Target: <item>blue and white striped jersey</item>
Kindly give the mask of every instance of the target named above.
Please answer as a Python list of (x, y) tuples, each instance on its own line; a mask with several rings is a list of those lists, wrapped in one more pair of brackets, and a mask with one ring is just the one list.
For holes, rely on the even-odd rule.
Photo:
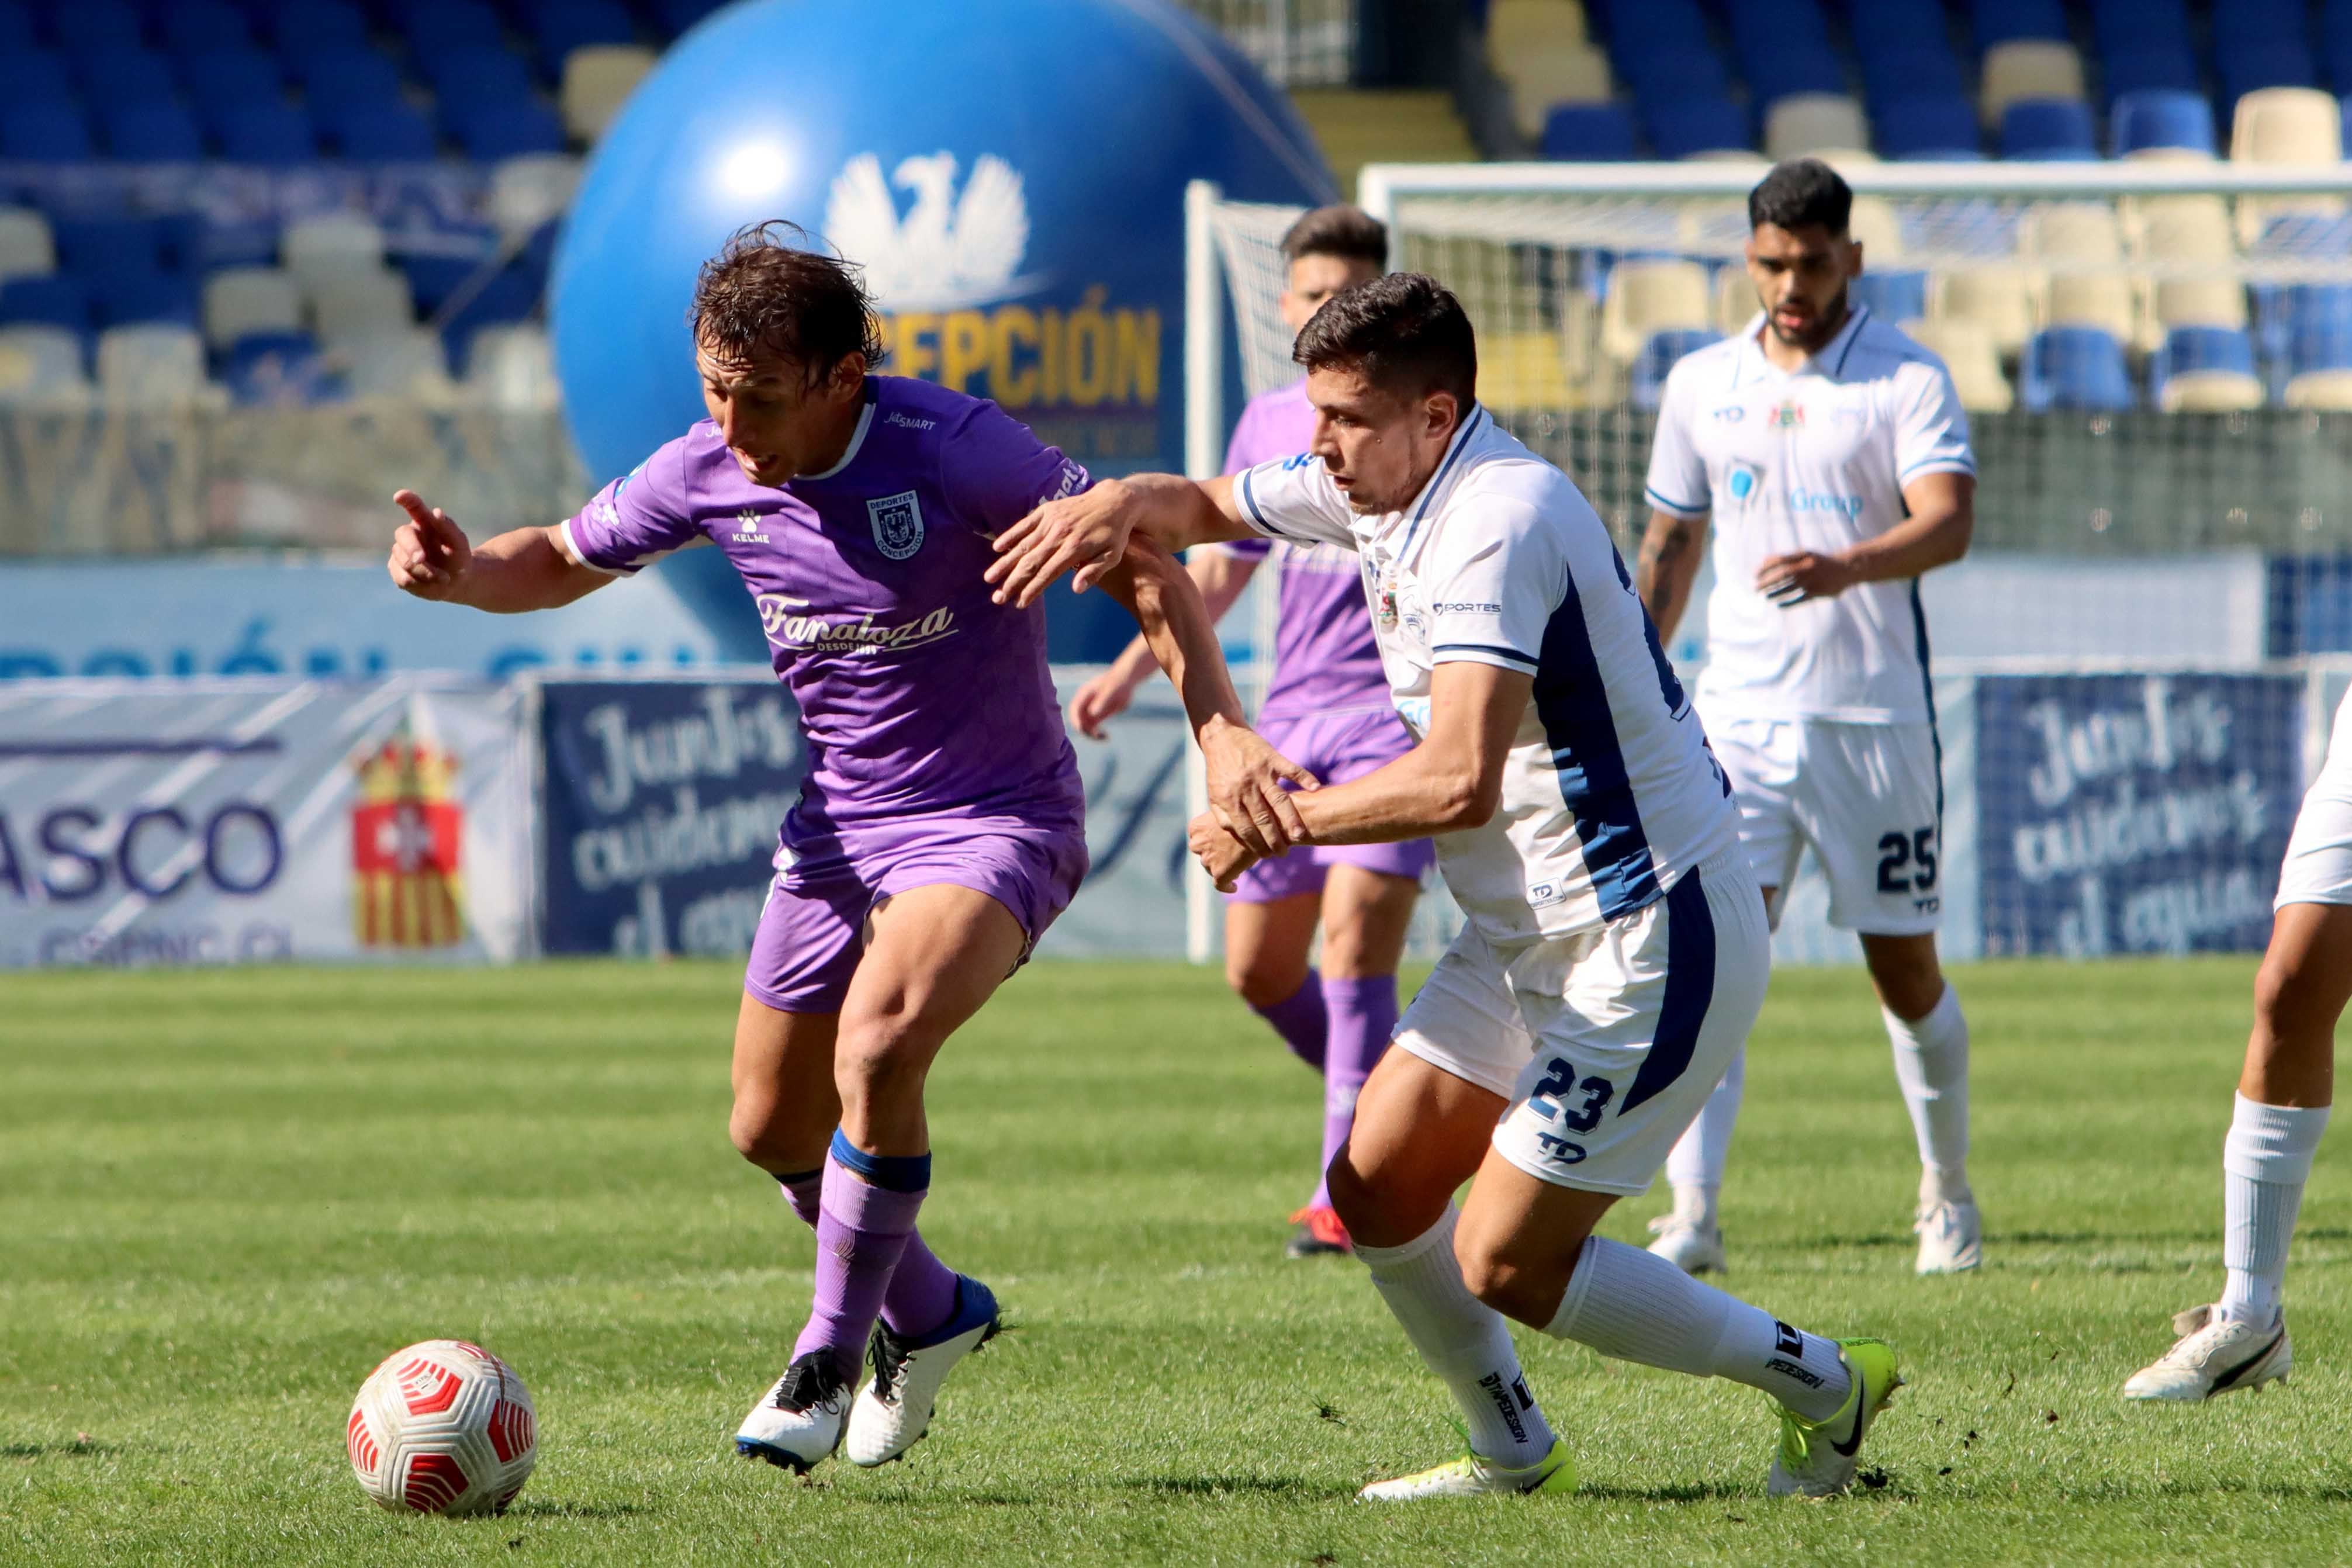
[(1646, 907), (1694, 863), (1737, 845), (1738, 820), (1726, 782), (1604, 525), (1565, 475), (1530, 452), (1474, 404), (1428, 486), (1401, 512), (1359, 517), (1311, 454), (1247, 469), (1234, 482), (1241, 510), (1253, 528), (1276, 539), (1339, 544), (1356, 549), (1392, 700), (1418, 739), (1429, 728), (1432, 669), (1441, 662), (1473, 661), (1533, 675), (1533, 696), (1510, 755), (1498, 813), (1485, 826), (1436, 838), (1441, 873), (1470, 920), (1490, 942), (1507, 946), (1589, 930)]
[(1927, 473), (1975, 473), (1966, 417), (1944, 364), (1930, 351), (1863, 307), (1828, 344), (1794, 373), (1771, 365), (1759, 346), (1760, 314), (1743, 333), (1694, 352), (1674, 365), (1663, 394), (1648, 479), (1648, 504), (1675, 517), (1712, 517), (1713, 589), (1707, 602), (1707, 663), (1698, 685), (1709, 715), (1886, 723), (1928, 722), (1927, 638), (1915, 579), (1862, 583), (1837, 595), (1781, 608), (1755, 586), (1765, 559), (1802, 549), (1831, 555), (1892, 528), (1907, 515), (1902, 487)]

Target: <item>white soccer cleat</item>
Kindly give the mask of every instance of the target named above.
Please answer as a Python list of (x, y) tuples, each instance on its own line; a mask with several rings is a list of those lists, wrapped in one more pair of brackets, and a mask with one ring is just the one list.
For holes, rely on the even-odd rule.
[(1976, 1270), (1981, 1264), (1981, 1228), (1979, 1211), (1973, 1201), (1940, 1202), (1921, 1208), (1913, 1226), (1920, 1239), (1914, 1272), (1923, 1276)]
[(734, 1440), (738, 1454), (803, 1474), (835, 1450), (841, 1439), (849, 1396), (847, 1386), (827, 1353), (815, 1350), (797, 1359), (746, 1417)]
[(1767, 1495), (1819, 1498), (1838, 1495), (1851, 1489), (1858, 1471), (1858, 1455), (1864, 1437), (1903, 1382), (1895, 1353), (1881, 1341), (1866, 1338), (1839, 1340), (1840, 1354), (1852, 1381), (1848, 1398), (1839, 1410), (1822, 1421), (1809, 1420), (1784, 1406), (1780, 1406), (1781, 1436), (1768, 1474)]
[(904, 1340), (878, 1322), (869, 1351), (873, 1374), (849, 1410), (843, 1445), (845, 1457), (858, 1466), (871, 1468), (897, 1459), (926, 1434), (940, 1387), (955, 1364), (998, 1333), (1002, 1325), (996, 1300), (984, 1283), (959, 1275), (956, 1307), (947, 1322), (919, 1343)]
[(2262, 1325), (2241, 1319), (2217, 1317), (2210, 1306), (2200, 1306), (2175, 1315), (2172, 1327), (2181, 1337), (2159, 1360), (2133, 1375), (2123, 1387), (2123, 1398), (2134, 1401), (2197, 1402), (2237, 1389), (2257, 1389), (2267, 1381), (2284, 1381), (2293, 1366), (2292, 1349), (2282, 1312), (2274, 1325)]
[(1473, 1452), (1416, 1474), (1367, 1485), (1358, 1493), (1359, 1501), (1376, 1502), (1409, 1501), (1442, 1498), (1563, 1493), (1575, 1490), (1577, 1474), (1563, 1440), (1557, 1439), (1549, 1453), (1538, 1462), (1517, 1469), (1500, 1466)]
[(1689, 1275), (1727, 1271), (1727, 1261), (1721, 1229), (1716, 1226), (1705, 1226), (1672, 1213), (1650, 1220), (1649, 1230), (1659, 1239), (1649, 1245), (1648, 1251), (1671, 1262)]

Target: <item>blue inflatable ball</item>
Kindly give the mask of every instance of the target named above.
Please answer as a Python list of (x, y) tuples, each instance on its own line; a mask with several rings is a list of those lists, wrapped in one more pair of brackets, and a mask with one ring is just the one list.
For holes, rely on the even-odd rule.
[[(864, 267), (882, 313), (888, 369), (989, 397), (1098, 473), (1177, 467), (1182, 457), (1183, 186), (1192, 178), (1216, 179), (1234, 199), (1311, 204), (1335, 199), (1335, 186), (1308, 131), (1285, 97), (1222, 37), (1163, 0), (745, 0), (710, 16), (675, 44), (593, 151), (556, 249), (550, 296), (554, 349), (572, 434), (595, 479), (626, 471), (704, 414), (685, 320), (698, 269), (742, 225), (788, 218)], [(1055, 621), (1057, 656), (1078, 656), (1063, 633), (1109, 608), (1090, 595)]]

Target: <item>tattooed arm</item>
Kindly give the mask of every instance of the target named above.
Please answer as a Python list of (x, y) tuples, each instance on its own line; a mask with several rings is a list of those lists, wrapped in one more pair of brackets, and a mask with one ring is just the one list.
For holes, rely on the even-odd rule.
[(1641, 542), (1635, 580), (1637, 592), (1656, 627), (1662, 643), (1670, 642), (1686, 606), (1701, 562), (1706, 526), (1705, 517), (1683, 517), (1654, 508)]

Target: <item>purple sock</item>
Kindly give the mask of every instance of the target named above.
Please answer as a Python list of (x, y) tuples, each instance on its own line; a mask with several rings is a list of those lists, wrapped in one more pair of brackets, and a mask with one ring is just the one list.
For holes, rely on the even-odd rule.
[[(1319, 988), (1328, 1016), (1328, 1043), (1325, 1077), (1325, 1112), (1321, 1169), (1326, 1169), (1351, 1130), (1359, 1091), (1387, 1046), (1399, 1017), (1396, 980), (1392, 975), (1349, 979), (1324, 978)], [(1311, 1204), (1327, 1207), (1330, 1202), (1327, 1186), (1319, 1181)]]
[[(940, 1262), (917, 1230), (909, 1234), (882, 1298), (881, 1317), (896, 1333), (917, 1339), (945, 1322), (955, 1309), (957, 1274)], [(814, 1229), (820, 1228), (821, 1194), (825, 1167), (777, 1179), (798, 1218)]]
[(854, 1382), (891, 1276), (915, 1230), (917, 1218), (926, 1188), (901, 1191), (871, 1185), (830, 1155), (824, 1167), (818, 1219), (814, 1296), (810, 1317), (794, 1343), (793, 1360), (819, 1350), (830, 1354), (845, 1381)]
[(1318, 1072), (1325, 1069), (1327, 1035), (1326, 987), (1319, 985), (1319, 975), (1311, 967), (1298, 990), (1289, 998), (1270, 1007), (1254, 1009), (1276, 1030), (1295, 1055)]

